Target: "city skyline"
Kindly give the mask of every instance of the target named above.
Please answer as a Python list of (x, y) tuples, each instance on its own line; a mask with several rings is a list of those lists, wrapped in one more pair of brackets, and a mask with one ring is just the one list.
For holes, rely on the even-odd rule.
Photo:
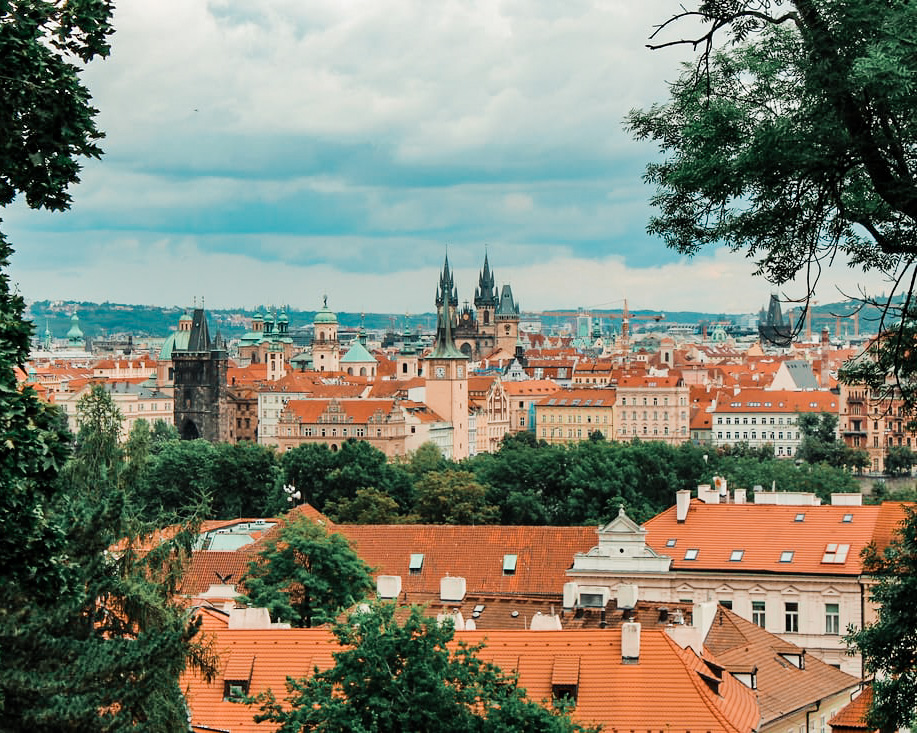
[[(666, 2), (461, 3), (432, 6), (409, 0), (388, 4), (267, 0), (256, 8), (228, 0), (166, 0), (157, 3), (121, 2), (115, 10), (112, 58), (92, 64), (84, 73), (106, 137), (103, 160), (86, 162), (70, 213), (31, 212), (20, 202), (2, 211), (3, 229), (16, 250), (9, 273), (26, 298), (179, 305), (201, 295), (213, 307), (282, 301), (303, 309), (318, 308), (325, 293), (335, 311), (429, 312), (436, 279), (447, 251), (462, 301), (470, 300), (486, 250), (499, 285), (508, 283), (525, 311), (574, 307), (620, 309), (626, 297), (631, 308), (746, 313), (761, 309), (774, 287), (753, 275), (754, 262), (724, 248), (687, 261), (645, 233), (652, 191), (640, 178), (653, 147), (632, 141), (621, 125), (627, 110), (665, 100), (665, 80), (676, 77), (681, 50), (647, 51), (647, 36), (674, 8)], [(824, 303), (857, 293), (860, 282), (881, 293), (882, 284), (838, 263), (825, 277), (817, 297)], [(791, 285), (778, 291), (799, 298), (805, 288)]]

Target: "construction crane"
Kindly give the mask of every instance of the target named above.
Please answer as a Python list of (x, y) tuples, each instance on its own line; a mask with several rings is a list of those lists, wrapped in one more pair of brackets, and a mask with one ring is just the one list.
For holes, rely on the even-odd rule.
[[(619, 312), (610, 312), (594, 310), (579, 309), (575, 311), (544, 311), (542, 315), (550, 317), (571, 317), (586, 316), (593, 318), (620, 319), (622, 323), (620, 347), (625, 355), (629, 353), (630, 343), (630, 327), (631, 321), (641, 320), (658, 322), (665, 319), (665, 313), (649, 314), (634, 314), (630, 312), (626, 297), (623, 301), (623, 310)], [(598, 308), (602, 306), (594, 306)]]

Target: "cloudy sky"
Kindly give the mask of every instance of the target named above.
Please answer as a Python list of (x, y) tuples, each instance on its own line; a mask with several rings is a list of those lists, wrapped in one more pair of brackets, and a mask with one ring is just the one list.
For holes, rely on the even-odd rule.
[[(665, 98), (665, 81), (676, 75), (680, 51), (646, 51), (647, 35), (679, 4), (662, 0), (308, 0), (118, 0), (111, 58), (92, 65), (85, 75), (107, 135), (103, 160), (86, 164), (71, 212), (46, 214), (16, 205), (2, 212), (4, 230), (16, 248), (11, 273), (25, 297), (184, 305), (199, 296), (215, 308), (286, 302), (303, 309), (317, 308), (325, 292), (336, 311), (432, 311), (436, 277), (446, 251), (456, 270), (460, 300), (471, 299), (486, 248), (499, 283), (510, 283), (523, 309), (619, 307), (626, 297), (631, 308), (749, 312), (764, 306), (771, 287), (751, 277), (752, 262), (724, 251), (685, 261), (644, 232), (651, 190), (640, 179), (653, 147), (632, 141), (621, 127), (626, 111)], [(835, 284), (855, 293), (856, 274), (840, 267), (825, 278), (820, 300), (839, 300)]]

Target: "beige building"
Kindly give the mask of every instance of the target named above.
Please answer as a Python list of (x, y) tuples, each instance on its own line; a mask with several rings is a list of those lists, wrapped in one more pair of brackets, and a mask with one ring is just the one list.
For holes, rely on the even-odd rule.
[(674, 445), (688, 441), (690, 420), (689, 403), (689, 387), (680, 376), (621, 376), (614, 385), (616, 389), (616, 439), (624, 441), (636, 438), (643, 440), (660, 441)]
[(602, 388), (563, 389), (535, 403), (535, 433), (538, 438), (552, 444), (576, 442), (589, 439), (591, 434), (598, 430), (606, 440), (614, 440), (615, 390)]
[(751, 504), (740, 489), (729, 504), (720, 500), (730, 498), (723, 482), (719, 488), (699, 487), (700, 499), (691, 500), (689, 491), (679, 492), (677, 504), (640, 527), (623, 514), (597, 531), (599, 543), (590, 551), (575, 556), (565, 591), (565, 607), (583, 594), (614, 594), (619, 583), (637, 584), (641, 597), (651, 601), (692, 602), (715, 600), (735, 613), (853, 675), (861, 675), (859, 656), (849, 656), (842, 636), (849, 625), (859, 627), (875, 618), (869, 597), (870, 579), (863, 574), (861, 552), (870, 542), (886, 547), (898, 522), (904, 517), (903, 504), (888, 502), (880, 506), (860, 506), (858, 494), (838, 494), (833, 505), (820, 505), (814, 495), (757, 491)]

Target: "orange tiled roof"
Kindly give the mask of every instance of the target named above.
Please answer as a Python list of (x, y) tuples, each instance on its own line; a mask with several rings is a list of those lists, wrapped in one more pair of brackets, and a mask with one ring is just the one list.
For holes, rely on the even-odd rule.
[[(810, 506), (755, 504), (708, 504), (693, 498), (685, 522), (677, 523), (675, 506), (646, 522), (647, 543), (660, 554), (672, 557), (672, 570), (759, 572), (828, 575), (859, 575), (862, 571), (861, 551), (875, 538), (886, 541), (890, 535), (886, 528), (897, 511), (900, 518), (904, 516), (903, 504), (876, 506)], [(824, 562), (828, 544), (849, 545), (843, 562)], [(745, 550), (741, 561), (730, 561), (733, 550)], [(696, 560), (685, 560), (687, 549), (698, 549)], [(793, 552), (791, 562), (780, 562), (784, 552)], [(676, 539), (675, 546), (666, 546), (670, 539)], [(845, 515), (851, 515), (851, 521), (844, 522)]]
[[(594, 407), (598, 406), (613, 407), (616, 395), (615, 388), (593, 388), (583, 387), (581, 388), (561, 389), (539, 400), (536, 404), (540, 406), (552, 405), (561, 406), (572, 406), (572, 400), (580, 400), (576, 407)], [(603, 401), (601, 405), (596, 404), (597, 400)], [(556, 404), (564, 400), (566, 404)], [(585, 403), (589, 401), (589, 406)]]
[[(359, 556), (380, 575), (401, 575), (403, 588), (409, 595), (414, 592), (439, 592), (441, 578), (451, 575), (465, 577), (468, 593), (540, 594), (560, 592), (567, 579), (564, 572), (571, 566), (574, 553), (589, 551), (596, 543), (596, 527), (405, 525), (340, 525), (334, 528), (351, 541)], [(503, 572), (504, 555), (517, 555), (515, 574), (509, 575)], [(418, 574), (410, 574), (411, 554), (424, 554), (423, 566)]]
[(550, 380), (525, 380), (521, 381), (509, 381), (501, 383), (507, 395), (516, 396), (535, 395), (550, 394), (558, 391), (560, 388), (558, 384)]
[(865, 725), (865, 715), (872, 705), (874, 694), (872, 684), (866, 684), (861, 693), (832, 718), (828, 722), (831, 727), (832, 733), (843, 733), (865, 731), (871, 730)]
[[(555, 673), (565, 672), (564, 681), (577, 681), (577, 703), (572, 715), (579, 722), (602, 723), (609, 731), (666, 730), (671, 732), (742, 733), (753, 730), (759, 721), (754, 692), (695, 653), (674, 643), (663, 630), (646, 630), (641, 633), (638, 663), (623, 663), (620, 629), (569, 631), (474, 631), (457, 633), (452, 645), (485, 643), (478, 657), (499, 664), (507, 674), (517, 670), (520, 684), (532, 700), (551, 700)], [(333, 664), (332, 653), (340, 649), (329, 631), (322, 629), (293, 629), (289, 630), (228, 630), (215, 632), (216, 647), (224, 663), (219, 676), (209, 684), (192, 674), (183, 676), (193, 730), (231, 730), (235, 733), (255, 733), (272, 728), (254, 724), (252, 716), (257, 709), (223, 700), (226, 669), (243, 669), (251, 675), (249, 694), (256, 694), (270, 687), (281, 700), (285, 693), (285, 677), (306, 677), (316, 665), (322, 670)], [(711, 680), (718, 688), (716, 692), (703, 678)]]
[[(366, 423), (380, 409), (383, 415), (390, 413), (395, 403), (392, 399), (354, 399), (352, 400), (341, 400), (336, 403), (341, 406), (343, 415), (350, 419), (349, 423), (358, 424)], [(316, 423), (321, 416), (325, 413), (332, 400), (326, 399), (308, 399), (304, 400), (290, 400), (284, 407), (282, 421), (287, 422), (289, 416), (293, 416), (297, 422), (307, 424)]]
[(723, 413), (749, 412), (748, 411), (777, 413), (823, 411), (838, 412), (838, 396), (829, 391), (806, 391), (751, 389), (742, 389), (738, 394), (724, 397), (718, 401), (714, 412)]
[[(808, 654), (803, 668), (781, 662), (779, 651), (794, 646), (773, 634), (720, 606), (704, 641), (705, 645), (728, 670), (739, 668), (757, 668), (757, 691), (763, 726), (770, 724), (790, 713), (830, 696), (855, 688), (859, 683), (858, 679)], [(803, 649), (795, 648), (801, 654), (805, 654)]]

